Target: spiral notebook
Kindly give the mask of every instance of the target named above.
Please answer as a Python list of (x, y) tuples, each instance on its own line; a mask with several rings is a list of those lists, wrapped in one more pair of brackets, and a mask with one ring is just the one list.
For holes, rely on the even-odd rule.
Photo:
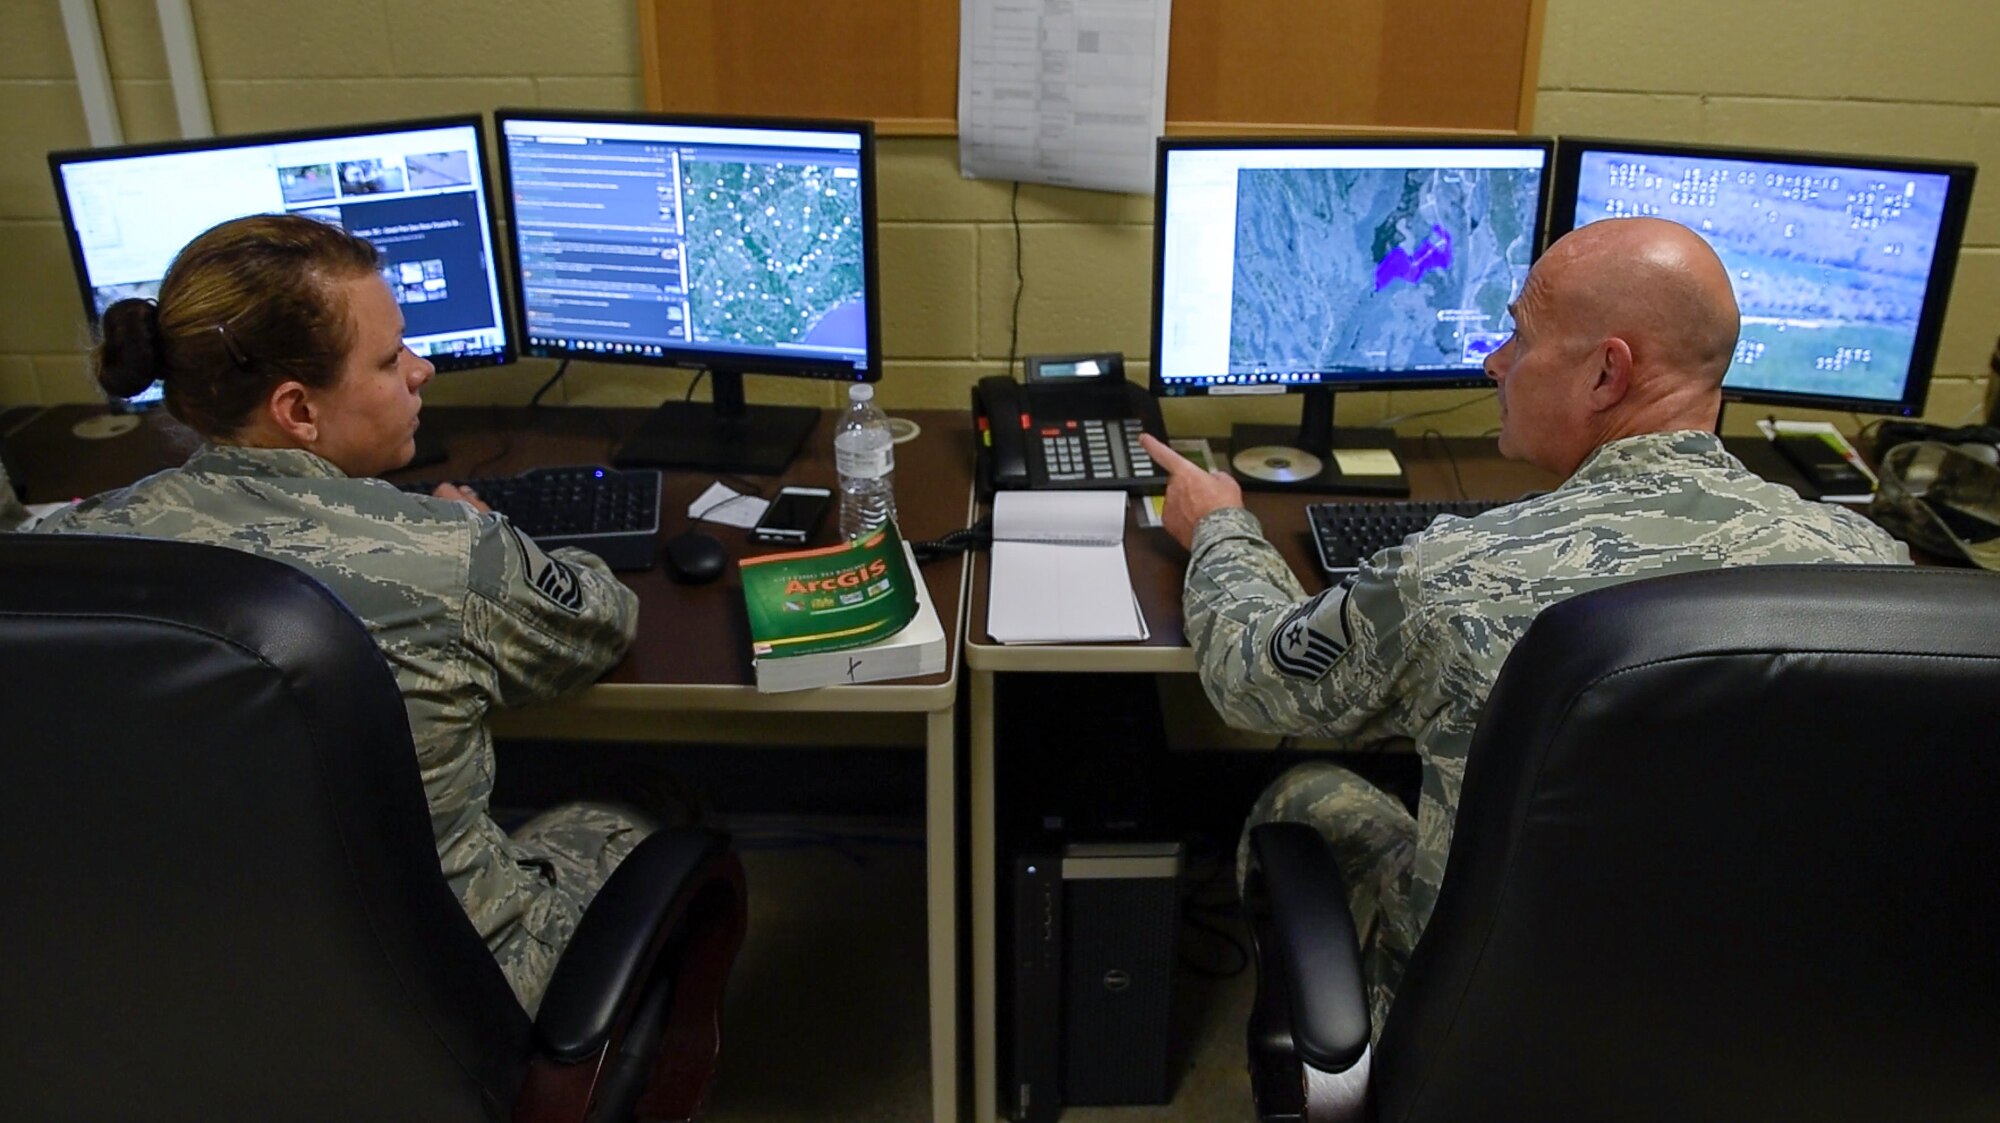
[(1131, 584), (1123, 547), (1127, 495), (1117, 491), (1004, 491), (995, 496), (987, 631), (999, 643), (1066, 643), (1138, 641), (1150, 634)]

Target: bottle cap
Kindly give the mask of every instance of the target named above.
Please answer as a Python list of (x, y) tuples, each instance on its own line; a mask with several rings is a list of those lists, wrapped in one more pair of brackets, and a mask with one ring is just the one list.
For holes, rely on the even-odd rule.
[(849, 396), (851, 401), (859, 402), (872, 400), (873, 394), (873, 385), (866, 383), (854, 383), (849, 385)]

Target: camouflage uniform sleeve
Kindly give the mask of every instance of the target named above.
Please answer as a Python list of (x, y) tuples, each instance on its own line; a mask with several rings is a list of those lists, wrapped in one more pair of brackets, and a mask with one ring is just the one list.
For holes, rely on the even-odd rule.
[(1412, 732), (1406, 703), (1417, 662), (1412, 653), (1414, 587), (1405, 546), (1383, 552), (1345, 584), (1309, 597), (1275, 548), (1263, 538), (1256, 518), (1243, 508), (1231, 508), (1211, 513), (1197, 526), (1184, 593), (1186, 625), (1203, 687), (1219, 714), (1233, 726), (1265, 732), (1337, 737), (1360, 744)]
[(553, 698), (588, 684), (619, 661), (636, 632), (638, 596), (612, 575), (602, 560), (587, 552), (566, 547), (547, 553), (501, 515), (487, 514), (480, 516), (471, 557), (464, 640), (473, 655), (491, 665), (499, 703), (509, 706)]

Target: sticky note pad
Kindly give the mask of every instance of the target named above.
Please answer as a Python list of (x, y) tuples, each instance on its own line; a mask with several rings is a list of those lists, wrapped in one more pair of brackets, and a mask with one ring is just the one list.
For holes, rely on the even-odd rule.
[(1400, 474), (1401, 470), (1399, 462), (1394, 452), (1388, 449), (1335, 449), (1332, 453), (1341, 474), (1360, 476), (1392, 476)]

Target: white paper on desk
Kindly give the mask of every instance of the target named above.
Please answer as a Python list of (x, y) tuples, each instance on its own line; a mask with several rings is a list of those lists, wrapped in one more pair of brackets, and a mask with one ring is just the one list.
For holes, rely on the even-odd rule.
[(1163, 132), (1171, 0), (961, 0), (958, 122), (962, 174), (968, 178), (1006, 179), (1141, 194), (1153, 191), (1155, 139)]
[(1119, 642), (1146, 639), (1150, 634), (1132, 588), (1123, 548), (1125, 497), (1123, 492), (1029, 492), (1001, 492), (994, 501), (994, 537), (988, 611), (988, 633), (999, 643)]
[(708, 521), (747, 529), (755, 526), (768, 506), (769, 501), (757, 496), (738, 492), (719, 482), (715, 482), (688, 506), (688, 517), (700, 521)]
[(994, 496), (993, 535), (995, 541), (1114, 544), (1123, 543), (1125, 493), (1116, 491), (1002, 491)]

